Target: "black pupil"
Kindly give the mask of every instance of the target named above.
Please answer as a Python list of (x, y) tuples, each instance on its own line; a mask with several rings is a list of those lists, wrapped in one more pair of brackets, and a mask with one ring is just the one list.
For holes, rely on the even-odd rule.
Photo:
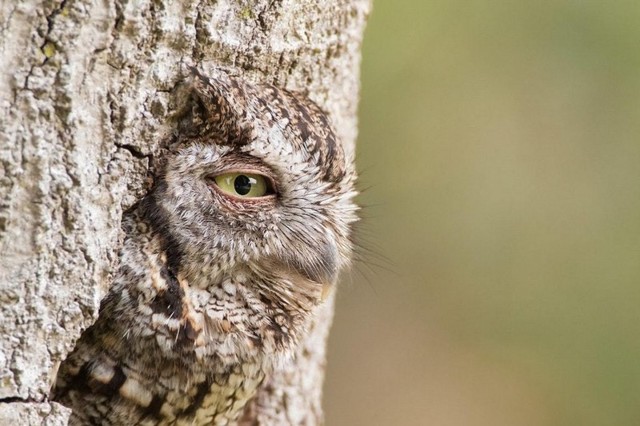
[(241, 195), (245, 195), (249, 193), (251, 189), (251, 179), (248, 177), (244, 175), (240, 175), (235, 178), (234, 183), (234, 188), (237, 193)]

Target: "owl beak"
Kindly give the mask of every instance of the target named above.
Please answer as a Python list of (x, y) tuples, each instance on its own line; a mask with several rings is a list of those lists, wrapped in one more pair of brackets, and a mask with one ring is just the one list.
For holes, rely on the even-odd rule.
[(338, 271), (338, 252), (334, 243), (327, 241), (320, 247), (314, 247), (314, 250), (306, 256), (301, 253), (297, 253), (296, 257), (290, 258), (288, 264), (294, 267), (297, 272), (305, 278), (322, 286), (321, 300), (325, 300), (330, 295), (332, 287), (337, 279)]
[(329, 296), (330, 296), (334, 287), (333, 283), (327, 283), (323, 284), (321, 296), (320, 300), (321, 302), (325, 302)]

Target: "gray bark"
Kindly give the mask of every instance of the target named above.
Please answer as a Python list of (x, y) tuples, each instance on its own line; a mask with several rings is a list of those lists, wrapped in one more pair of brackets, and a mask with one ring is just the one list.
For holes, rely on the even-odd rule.
[[(83, 330), (95, 320), (101, 298), (107, 293), (121, 240), (120, 221), (122, 212), (144, 194), (149, 159), (170, 129), (168, 117), (173, 110), (172, 91), (184, 76), (184, 65), (197, 65), (206, 70), (217, 66), (256, 82), (267, 82), (306, 93), (329, 113), (349, 155), (354, 153), (360, 46), (370, 0), (216, 0), (1, 0), (0, 11), (0, 249), (0, 424), (66, 424), (67, 409), (46, 399), (57, 368)], [(260, 418), (260, 411), (278, 412), (283, 423), (317, 423), (323, 418), (320, 403), (326, 339), (333, 309), (331, 298), (302, 347), (296, 363), (273, 379), (246, 413), (245, 420)]]

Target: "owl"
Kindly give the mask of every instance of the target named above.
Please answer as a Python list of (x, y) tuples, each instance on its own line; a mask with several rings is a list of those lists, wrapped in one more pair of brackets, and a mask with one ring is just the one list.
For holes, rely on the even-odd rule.
[(269, 85), (253, 85), (220, 72), (209, 78), (194, 71), (185, 91), (184, 109), (177, 117), (174, 131), (154, 172), (154, 183), (148, 194), (123, 216), (124, 241), (112, 287), (102, 302), (97, 322), (84, 332), (58, 372), (51, 398), (73, 409), (71, 424), (129, 425), (223, 425), (236, 423), (242, 411), (271, 373), (287, 363), (305, 334), (305, 324), (337, 281), (338, 273), (349, 265), (352, 251), (352, 228), (357, 219), (354, 166), (337, 141), (327, 116), (307, 98)]

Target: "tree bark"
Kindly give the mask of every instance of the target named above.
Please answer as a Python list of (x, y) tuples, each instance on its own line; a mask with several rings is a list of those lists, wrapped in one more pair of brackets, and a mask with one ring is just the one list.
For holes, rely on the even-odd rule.
[[(171, 128), (169, 117), (174, 107), (172, 92), (184, 76), (184, 65), (196, 65), (205, 70), (217, 67), (255, 82), (266, 82), (305, 93), (328, 112), (349, 156), (354, 154), (360, 47), (370, 0), (180, 0), (2, 0), (0, 7), (0, 311), (0, 424), (65, 424), (69, 409), (48, 401), (49, 390), (59, 365), (83, 330), (95, 320), (101, 298), (106, 294), (122, 237), (120, 227), (121, 213), (144, 194), (150, 160)], [(333, 310), (332, 297), (316, 320), (293, 365), (274, 376), (248, 409), (243, 421), (282, 424), (320, 423), (322, 418), (321, 399), (326, 340)]]

